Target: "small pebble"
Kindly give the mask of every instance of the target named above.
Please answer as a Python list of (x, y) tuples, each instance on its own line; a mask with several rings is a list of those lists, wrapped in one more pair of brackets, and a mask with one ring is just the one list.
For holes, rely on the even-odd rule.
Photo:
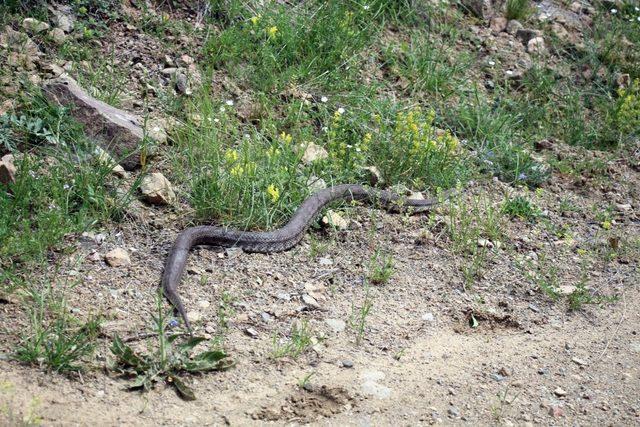
[(343, 360), (342, 362), (342, 366), (345, 368), (351, 368), (355, 365), (354, 364), (351, 360)]

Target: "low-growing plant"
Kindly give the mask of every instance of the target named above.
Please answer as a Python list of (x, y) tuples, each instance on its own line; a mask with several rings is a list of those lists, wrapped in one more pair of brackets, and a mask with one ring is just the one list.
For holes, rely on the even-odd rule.
[(510, 20), (519, 20), (523, 21), (527, 19), (531, 14), (533, 10), (530, 0), (506, 0), (506, 18)]
[(526, 278), (532, 282), (548, 297), (555, 302), (560, 298), (559, 287), (558, 270), (556, 265), (549, 263), (544, 253), (539, 253), (537, 261), (533, 260), (527, 260), (519, 265), (524, 272)]
[(507, 196), (503, 202), (501, 209), (502, 213), (513, 218), (518, 218), (530, 221), (535, 221), (537, 217), (539, 217), (541, 213), (540, 209), (526, 196), (518, 195), (514, 197)]
[(368, 275), (367, 277), (370, 283), (377, 285), (386, 284), (394, 272), (393, 254), (383, 254), (379, 251), (376, 251), (371, 258), (370, 262)]
[(180, 333), (172, 334), (168, 332), (168, 318), (163, 307), (163, 297), (159, 292), (156, 298), (157, 304), (157, 311), (153, 318), (153, 331), (157, 338), (157, 342), (153, 351), (145, 354), (137, 352), (116, 335), (111, 346), (111, 351), (115, 358), (113, 369), (128, 377), (132, 377), (133, 381), (128, 385), (128, 389), (139, 389), (147, 391), (154, 387), (157, 382), (162, 381), (175, 388), (180, 397), (186, 400), (196, 400), (193, 390), (180, 378), (184, 374), (193, 374), (230, 369), (234, 364), (225, 352), (218, 348), (208, 350), (192, 355), (194, 348), (208, 339), (191, 336), (179, 343), (178, 339), (184, 335)]
[(371, 295), (369, 286), (365, 283), (364, 292), (364, 300), (361, 307), (357, 308), (352, 304), (350, 320), (349, 321), (350, 326), (356, 331), (356, 345), (360, 345), (365, 335), (367, 318), (368, 318), (374, 305), (374, 301)]
[(273, 345), (272, 356), (275, 360), (284, 357), (291, 357), (295, 359), (303, 353), (313, 345), (313, 337), (311, 329), (307, 320), (303, 320), (300, 322), (294, 322), (291, 329), (290, 338), (283, 343), (279, 342), (278, 336), (274, 334), (273, 339)]
[(15, 358), (22, 362), (38, 365), (52, 371), (63, 373), (73, 372), (82, 370), (85, 359), (93, 354), (97, 343), (97, 338), (100, 326), (100, 318), (91, 315), (86, 321), (80, 321), (71, 315), (63, 294), (50, 284), (42, 288), (34, 284), (25, 289), (29, 298), (27, 309), (29, 320), (29, 326), (21, 335), (21, 339), (15, 351)]

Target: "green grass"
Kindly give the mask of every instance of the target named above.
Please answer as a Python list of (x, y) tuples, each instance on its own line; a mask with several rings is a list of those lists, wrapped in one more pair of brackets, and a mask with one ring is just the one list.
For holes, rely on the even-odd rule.
[(50, 107), (36, 95), (26, 107), (31, 114), (22, 116), (3, 116), (0, 120), (0, 142), (13, 151), (21, 150), (21, 154), (16, 156), (15, 164), (17, 169), (16, 182), (8, 186), (9, 192), (0, 191), (0, 239), (3, 243), (0, 247), (0, 266), (9, 270), (26, 262), (44, 259), (48, 250), (56, 247), (66, 233), (83, 231), (100, 221), (106, 221), (119, 218), (126, 203), (126, 197), (117, 194), (114, 187), (109, 187), (111, 166), (103, 164), (92, 155), (93, 145), (81, 135), (81, 128), (69, 118), (63, 110)]
[(273, 334), (272, 345), (273, 343), (272, 356), (275, 359), (279, 359), (285, 357), (290, 357), (295, 359), (308, 350), (314, 344), (313, 333), (307, 320), (303, 320), (300, 322), (294, 322), (291, 328), (291, 332), (289, 338), (283, 342), (279, 340), (277, 335)]
[(91, 316), (85, 321), (81, 321), (69, 314), (69, 308), (62, 292), (56, 286), (49, 283), (43, 287), (33, 284), (29, 285), (27, 289), (29, 303), (27, 311), (29, 320), (29, 326), (22, 334), (20, 342), (15, 350), (15, 359), (25, 363), (38, 365), (48, 370), (64, 373), (79, 371), (84, 369), (84, 365), (95, 350), (100, 326), (99, 317)]
[(371, 258), (367, 277), (370, 283), (377, 285), (381, 285), (387, 283), (393, 274), (394, 270), (393, 254), (384, 254), (379, 251), (376, 251)]
[(506, 0), (506, 13), (505, 15), (508, 20), (517, 20), (524, 21), (530, 16), (533, 11), (533, 7), (531, 4), (531, 0)]

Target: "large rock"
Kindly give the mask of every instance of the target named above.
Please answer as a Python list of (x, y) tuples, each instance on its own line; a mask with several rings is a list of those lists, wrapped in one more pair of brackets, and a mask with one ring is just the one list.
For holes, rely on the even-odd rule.
[(14, 160), (13, 155), (7, 154), (1, 158), (0, 163), (0, 184), (9, 184), (15, 182), (16, 168), (13, 162)]
[(162, 173), (151, 173), (143, 178), (140, 186), (140, 190), (143, 195), (145, 200), (152, 204), (163, 205), (174, 203), (176, 196), (170, 183)]
[(131, 261), (128, 253), (125, 249), (121, 248), (116, 248), (105, 254), (104, 258), (108, 265), (115, 267), (120, 267), (130, 265)]
[(72, 79), (67, 76), (63, 76), (47, 83), (44, 88), (44, 93), (50, 101), (71, 108), (71, 115), (77, 120), (84, 125), (86, 134), (93, 139), (115, 158), (127, 170), (132, 170), (140, 166), (140, 149), (144, 138), (143, 121), (137, 116), (109, 105), (90, 96)]

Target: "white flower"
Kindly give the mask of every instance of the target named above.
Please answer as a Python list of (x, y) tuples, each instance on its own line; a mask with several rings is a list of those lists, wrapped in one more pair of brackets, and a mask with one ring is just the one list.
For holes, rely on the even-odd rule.
[(326, 103), (328, 100), (329, 99), (325, 96), (322, 96), (321, 98), (321, 102)]
[(609, 11), (613, 14), (616, 14), (617, 13), (617, 9), (614, 8)]
[(369, 10), (370, 6), (368, 5), (364, 5), (363, 8), (365, 10)]
[(227, 104), (225, 105), (232, 106), (234, 105), (234, 101), (232, 100), (227, 100), (225, 103)]
[(507, 70), (506, 73), (508, 75), (513, 75), (513, 71), (511, 70)]
[(345, 109), (341, 107), (339, 108), (337, 109), (339, 110), (337, 110), (339, 114), (343, 114), (345, 113)]
[(640, 23), (640, 16), (638, 16), (637, 19)]
[(242, 136), (246, 139), (250, 139), (250, 135), (247, 133), (246, 133)]
[(71, 187), (67, 184), (64, 184), (63, 187), (64, 190), (67, 190)]
[(218, 118), (214, 118), (213, 120), (215, 123), (219, 123), (220, 120)]
[(495, 61), (490, 60), (488, 63), (490, 66), (494, 66), (495, 65)]
[(221, 106), (219, 110), (221, 112), (225, 112), (225, 110), (226, 110), (224, 106)]

